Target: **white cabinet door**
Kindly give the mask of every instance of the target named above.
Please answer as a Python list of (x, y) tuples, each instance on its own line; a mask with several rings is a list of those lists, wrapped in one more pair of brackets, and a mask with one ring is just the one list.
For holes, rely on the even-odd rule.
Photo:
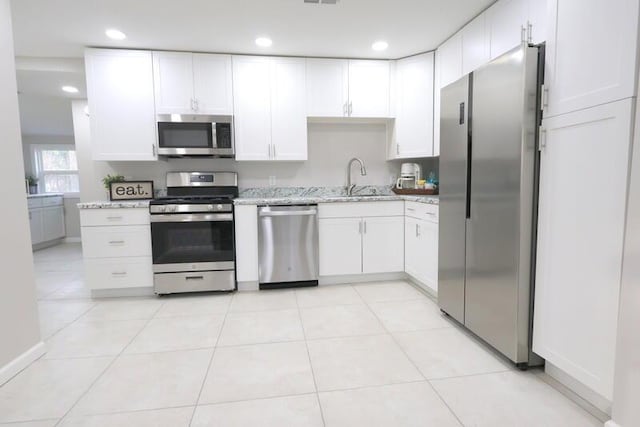
[(348, 96), (349, 61), (336, 59), (312, 59), (310, 58), (306, 60), (307, 100), (307, 115), (311, 117), (340, 117), (347, 116)]
[(405, 158), (428, 157), (433, 155), (433, 74), (434, 70), (433, 53), (428, 53), (397, 61), (396, 77), (397, 99), (395, 129), (395, 158)]
[(230, 55), (205, 54), (193, 53), (193, 87), (196, 112), (200, 114), (223, 115), (233, 115), (232, 81), (232, 67)]
[(405, 272), (410, 275), (419, 280), (420, 272), (420, 255), (423, 250), (419, 247), (418, 232), (418, 226), (419, 220), (411, 217), (405, 217)]
[(185, 52), (153, 52), (154, 87), (155, 97), (156, 113), (161, 114), (194, 114), (194, 104), (193, 69), (193, 57), (191, 53)]
[(635, 75), (637, 51), (638, 11), (638, 0), (621, 0), (615, 3), (604, 0), (594, 0), (587, 2), (576, 0), (549, 0), (553, 18), (550, 22), (550, 36), (547, 42), (545, 82), (549, 90), (548, 97), (548, 107), (545, 115), (549, 117), (630, 97), (635, 96)]
[(390, 68), (389, 61), (363, 60), (349, 60), (349, 116), (354, 117), (382, 118), (389, 117), (390, 89)]
[(271, 62), (271, 105), (272, 159), (277, 160), (300, 161), (307, 160), (307, 127), (306, 104), (306, 65), (304, 59), (290, 58), (273, 58)]
[(440, 75), (440, 88), (446, 86), (462, 77), (462, 32), (458, 32), (446, 41), (438, 48)]
[(541, 154), (540, 194), (533, 350), (563, 371), (608, 399), (612, 400), (615, 348), (625, 217), (625, 211), (633, 102), (629, 99), (543, 120), (543, 127), (546, 131), (546, 145)]
[(44, 241), (43, 222), (43, 215), (41, 209), (36, 209), (32, 210), (29, 210), (29, 219), (31, 239), (31, 244), (35, 245)]
[(154, 99), (152, 55), (150, 51), (117, 50), (107, 49), (86, 49), (85, 54), (85, 63), (93, 156), (94, 160), (111, 161), (136, 160), (156, 160), (156, 125)]
[(436, 50), (434, 58), (434, 124), (433, 139), (434, 143), (433, 150), (433, 156), (439, 156), (440, 152), (440, 105), (441, 83), (440, 72), (441, 66), (440, 51)]
[(438, 281), (438, 224), (430, 221), (419, 221), (418, 227), (419, 249), (418, 253), (420, 266), (419, 273), (421, 281), (436, 293), (438, 289), (437, 285)]
[(65, 236), (65, 225), (64, 210), (63, 206), (46, 208), (42, 209), (43, 237), (44, 242), (61, 238)]
[(547, 40), (547, 35), (549, 15), (549, 0), (527, 0), (529, 32), (530, 43), (539, 44)]
[(235, 207), (234, 220), (235, 225), (237, 282), (254, 282), (259, 280), (258, 259), (258, 226), (257, 205), (240, 205)]
[(361, 218), (321, 218), (319, 221), (319, 266), (320, 276), (324, 276), (358, 274), (362, 273), (362, 222)]
[(369, 217), (363, 219), (363, 228), (362, 273), (378, 273), (397, 272), (404, 271), (404, 217), (400, 216), (396, 217)]
[(521, 44), (525, 35), (527, 16), (527, 5), (525, 0), (500, 0), (492, 6), (486, 11), (487, 21), (487, 27), (490, 43), (490, 59), (494, 59)]
[(464, 75), (469, 73), (481, 66), (489, 62), (490, 50), (490, 46), (486, 23), (486, 14), (483, 13), (466, 25), (462, 30), (462, 74)]
[(233, 87), (235, 140), (236, 150), (236, 160), (269, 160), (271, 156), (271, 76), (270, 57), (233, 56)]

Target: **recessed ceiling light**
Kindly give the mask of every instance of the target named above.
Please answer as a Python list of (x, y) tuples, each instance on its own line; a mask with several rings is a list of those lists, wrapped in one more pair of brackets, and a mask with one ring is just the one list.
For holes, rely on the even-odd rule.
[(62, 90), (65, 92), (70, 93), (77, 93), (79, 92), (78, 88), (74, 87), (75, 86), (71, 86), (65, 85), (67, 86), (62, 86)]
[(261, 47), (270, 47), (272, 44), (273, 43), (271, 39), (267, 37), (258, 37), (255, 41), (256, 45), (260, 46)]
[(119, 30), (115, 29), (108, 29), (104, 32), (108, 37), (114, 40), (123, 40), (127, 37), (124, 33)]
[(388, 43), (385, 41), (376, 41), (376, 42), (372, 44), (372, 49), (378, 51), (382, 51), (387, 49), (388, 47)]

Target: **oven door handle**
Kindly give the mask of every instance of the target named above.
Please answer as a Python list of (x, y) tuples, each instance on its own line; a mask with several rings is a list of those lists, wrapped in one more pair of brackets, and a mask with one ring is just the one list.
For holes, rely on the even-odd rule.
[(233, 214), (159, 214), (152, 214), (150, 219), (151, 223), (158, 222), (172, 223), (175, 222), (229, 222), (233, 221)]

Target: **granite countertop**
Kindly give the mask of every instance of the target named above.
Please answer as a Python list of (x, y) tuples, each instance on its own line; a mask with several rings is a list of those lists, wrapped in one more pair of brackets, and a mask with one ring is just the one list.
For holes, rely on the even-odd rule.
[[(345, 187), (281, 187), (251, 188), (242, 190), (239, 197), (234, 200), (234, 205), (264, 205), (268, 204), (275, 205), (311, 204), (320, 203), (393, 201), (410, 201), (429, 204), (439, 204), (438, 196), (395, 195), (388, 186), (363, 186), (356, 187), (352, 196), (347, 196)], [(85, 202), (77, 204), (79, 209), (148, 208), (149, 200), (141, 201), (105, 201)]]
[(131, 208), (148, 208), (150, 200), (141, 200), (137, 201), (133, 200), (131, 201), (99, 201), (78, 203), (77, 206), (80, 209), (108, 209)]
[(28, 194), (27, 197), (28, 199), (33, 198), (55, 197), (62, 197), (65, 195), (62, 193), (41, 193), (39, 194)]

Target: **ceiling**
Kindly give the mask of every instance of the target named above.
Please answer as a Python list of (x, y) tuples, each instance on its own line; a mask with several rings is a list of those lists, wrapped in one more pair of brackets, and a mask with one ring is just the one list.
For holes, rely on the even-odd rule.
[[(366, 58), (398, 58), (433, 49), (496, 0), (339, 0), (336, 5), (307, 4), (302, 0), (100, 0), (11, 0), (16, 55), (40, 57), (81, 57), (85, 46), (115, 47), (233, 53)], [(119, 42), (108, 39), (103, 32), (108, 28), (116, 28), (127, 34), (127, 39)], [(274, 41), (270, 48), (258, 48), (253, 41), (259, 36), (268, 36)], [(373, 52), (371, 44), (377, 40), (386, 40), (390, 47), (384, 52)]]

